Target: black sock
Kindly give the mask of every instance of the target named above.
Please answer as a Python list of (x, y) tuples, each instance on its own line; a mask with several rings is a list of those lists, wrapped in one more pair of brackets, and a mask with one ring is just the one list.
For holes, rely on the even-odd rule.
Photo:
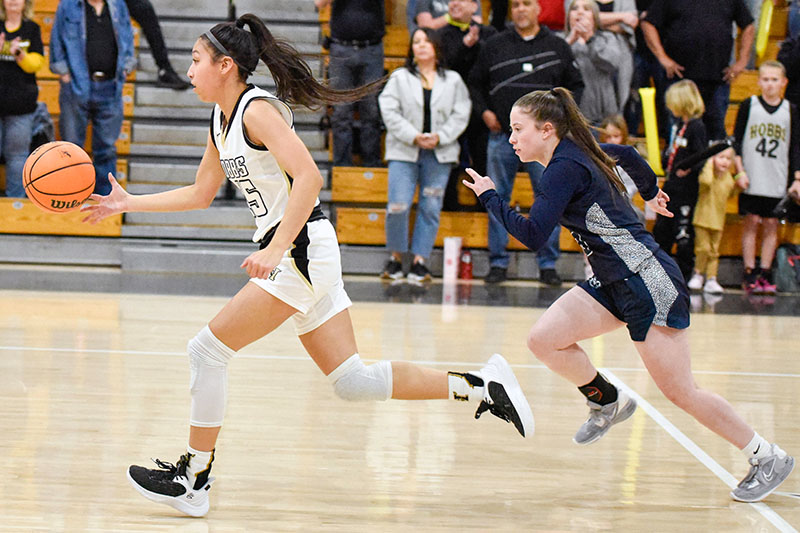
[(772, 274), (772, 270), (769, 268), (761, 268), (760, 276), (765, 280), (771, 284), (773, 283)]
[(616, 387), (609, 382), (598, 372), (594, 379), (585, 385), (578, 387), (579, 391), (589, 400), (600, 405), (606, 405), (615, 402), (618, 396)]

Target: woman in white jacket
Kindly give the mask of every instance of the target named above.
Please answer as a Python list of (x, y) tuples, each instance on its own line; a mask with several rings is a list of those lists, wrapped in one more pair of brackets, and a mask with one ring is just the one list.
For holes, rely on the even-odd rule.
[(410, 210), (417, 184), (420, 190), (411, 248), (414, 258), (408, 277), (409, 282), (430, 281), (431, 275), (425, 263), (432, 250), (438, 229), (444, 193), (452, 165), (458, 161), (459, 153), (458, 137), (466, 129), (471, 109), (471, 103), (467, 88), (458, 73), (445, 69), (439, 43), (434, 32), (426, 28), (420, 28), (414, 32), (405, 65), (393, 71), (379, 98), (380, 111), (386, 127), (386, 154), (389, 184), (386, 223), (386, 242), (391, 255), (382, 274), (383, 278), (396, 280), (402, 278), (402, 254), (409, 250), (408, 226)]

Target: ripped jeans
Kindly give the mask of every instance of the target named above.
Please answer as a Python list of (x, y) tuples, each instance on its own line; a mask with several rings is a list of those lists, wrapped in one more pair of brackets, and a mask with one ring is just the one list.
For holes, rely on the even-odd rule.
[(420, 150), (417, 162), (396, 161), (392, 160), (388, 162), (388, 200), (385, 226), (387, 247), (390, 252), (406, 253), (409, 249), (409, 214), (417, 185), (419, 185), (419, 197), (416, 209), (416, 216), (411, 244), (411, 253), (427, 259), (432, 251), (438, 230), (444, 194), (452, 164), (448, 163), (439, 163), (432, 150)]

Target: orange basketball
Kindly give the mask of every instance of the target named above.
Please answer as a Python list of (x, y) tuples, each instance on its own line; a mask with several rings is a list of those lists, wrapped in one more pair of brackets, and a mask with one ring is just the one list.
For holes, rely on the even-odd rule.
[(91, 159), (81, 147), (65, 141), (56, 141), (42, 145), (29, 155), (23, 168), (23, 184), (27, 197), (41, 209), (49, 212), (62, 213), (78, 209), (81, 205), (93, 192), (95, 185), (95, 170)]

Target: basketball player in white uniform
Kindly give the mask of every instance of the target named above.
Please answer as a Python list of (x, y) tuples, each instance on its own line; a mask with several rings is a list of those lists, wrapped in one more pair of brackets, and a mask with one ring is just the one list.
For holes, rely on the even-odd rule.
[[(379, 88), (375, 85), (348, 91), (334, 91), (318, 83), (295, 50), (285, 43), (277, 43), (259, 18), (249, 13), (232, 22), (217, 25), (197, 40), (192, 51), (192, 65), (187, 74), (201, 100), (215, 103), (206, 150), (192, 185), (158, 194), (136, 196), (128, 194), (111, 178), (113, 189), (109, 196), (93, 196), (94, 205), (85, 206), (88, 223), (125, 211), (175, 211), (208, 208), (226, 177), (242, 191), (258, 226), (253, 239), (261, 247), (242, 262), (251, 279), (189, 344), (192, 401), (188, 450), (175, 465), (156, 460), (159, 469), (130, 466), (127, 479), (146, 498), (167, 504), (191, 516), (203, 516), (209, 509), (210, 474), (216, 440), (223, 421), (226, 400), (227, 366), (238, 350), (269, 333), (292, 316), (300, 340), (316, 364), (328, 376), (337, 395), (351, 401), (448, 398), (480, 402), (476, 417), (486, 410), (512, 423), (525, 438), (533, 434), (534, 422), (530, 408), (509, 365), (495, 353), (480, 371), (464, 373), (439, 371), (404, 362), (381, 361), (367, 366), (360, 360), (347, 307), (352, 304), (343, 288), (338, 244), (333, 227), (319, 208), (318, 194), (323, 180), (308, 150), (293, 130), (292, 111), (284, 101), (307, 105), (356, 99)], [(270, 69), (282, 99), (245, 82), (261, 58)]]
[[(771, 267), (777, 246), (778, 218), (772, 213), (791, 185), (800, 190), (800, 175), (800, 136), (797, 107), (781, 97), (787, 82), (785, 67), (777, 61), (766, 61), (760, 65), (758, 82), (762, 96), (752, 96), (740, 105), (735, 126), (737, 179), (744, 190), (739, 199), (739, 213), (745, 217), (742, 239), (742, 251), (745, 273), (743, 289), (755, 293), (774, 293), (776, 288), (772, 278)], [(756, 249), (756, 235), (760, 224), (762, 228), (762, 241), (759, 270), (755, 268)]]

